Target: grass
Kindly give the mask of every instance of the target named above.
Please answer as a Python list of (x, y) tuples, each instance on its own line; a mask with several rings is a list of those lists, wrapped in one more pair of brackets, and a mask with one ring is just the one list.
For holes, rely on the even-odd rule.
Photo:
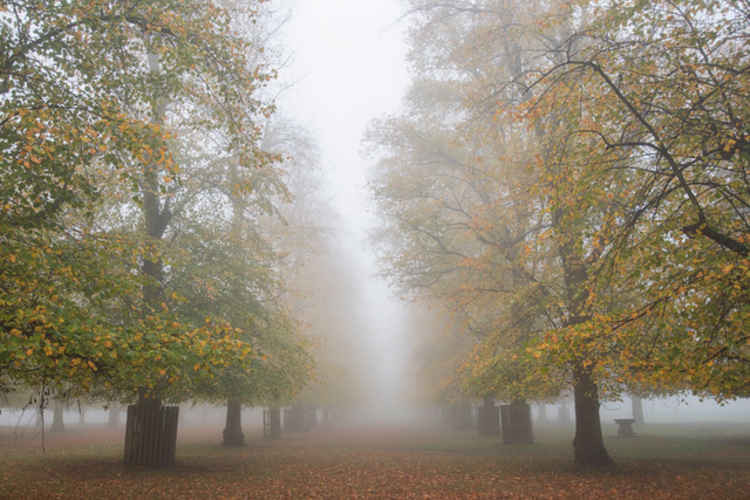
[(480, 438), (472, 432), (452, 432), (436, 429), (373, 428), (369, 429), (319, 430), (305, 434), (291, 434), (276, 442), (263, 441), (257, 433), (248, 434), (248, 446), (237, 448), (219, 447), (220, 428), (203, 428), (180, 434), (177, 467), (161, 470), (125, 467), (120, 464), (122, 431), (115, 432), (102, 428), (72, 429), (63, 434), (50, 436), (48, 452), (40, 452), (38, 436), (28, 435), (14, 439), (10, 429), (0, 429), (0, 446), (6, 452), (0, 460), (0, 498), (451, 498), (747, 498), (750, 481), (750, 425), (649, 425), (639, 427), (637, 439), (617, 439), (615, 426), (605, 428), (606, 445), (618, 465), (608, 470), (582, 471), (572, 466), (572, 430), (541, 426), (535, 429), (536, 442), (532, 445), (501, 445), (496, 438)]

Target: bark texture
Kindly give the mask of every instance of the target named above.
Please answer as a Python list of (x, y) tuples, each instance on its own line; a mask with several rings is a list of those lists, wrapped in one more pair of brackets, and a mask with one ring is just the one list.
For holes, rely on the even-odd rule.
[(574, 397), (575, 405), (575, 416), (576, 430), (573, 444), (576, 464), (584, 466), (606, 466), (613, 463), (604, 446), (599, 412), (600, 406), (598, 394), (598, 388), (592, 376), (591, 369), (581, 368), (575, 371)]
[(242, 431), (241, 416), (242, 404), (236, 399), (230, 398), (227, 402), (227, 408), (225, 428), (223, 432), (223, 446), (241, 446), (245, 444), (244, 435)]
[(126, 430), (125, 437), (124, 462), (128, 465), (142, 465), (152, 467), (162, 467), (174, 465), (175, 461), (178, 416), (179, 412), (179, 407), (162, 407), (160, 399), (145, 396), (142, 393), (137, 404), (128, 407)]

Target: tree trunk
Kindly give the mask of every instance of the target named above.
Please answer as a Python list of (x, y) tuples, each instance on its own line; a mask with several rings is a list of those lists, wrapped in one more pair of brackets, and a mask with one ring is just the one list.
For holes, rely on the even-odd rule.
[(281, 409), (278, 407), (270, 407), (270, 439), (281, 439)]
[(85, 416), (86, 409), (84, 405), (81, 405), (80, 399), (77, 403), (79, 416), (79, 424), (83, 426), (86, 423)]
[(175, 461), (177, 425), (179, 411), (178, 407), (163, 407), (160, 400), (156, 397), (146, 395), (144, 391), (140, 391), (138, 403), (128, 407), (126, 430), (125, 436), (124, 463), (128, 465), (142, 465), (154, 467), (160, 467), (173, 465)]
[(631, 395), (632, 408), (632, 412), (634, 420), (636, 424), (642, 424), (645, 422), (643, 404), (641, 396)]
[(241, 446), (245, 444), (241, 423), (241, 415), (242, 405), (237, 399), (229, 398), (227, 402), (226, 424), (223, 433), (223, 446)]
[(533, 431), (532, 427), (530, 406), (523, 400), (513, 400), (510, 405), (502, 405), (500, 409), (501, 413), (503, 443), (507, 444), (529, 444), (533, 443)]
[(543, 403), (538, 404), (538, 405), (539, 414), (538, 412), (538, 419), (537, 417), (538, 422), (542, 424), (546, 424), (548, 420), (546, 410), (546, 405)]
[(64, 422), (63, 415), (64, 407), (62, 402), (58, 400), (54, 400), (53, 405), (53, 420), (49, 431), (56, 432), (64, 432)]
[(450, 405), (447, 410), (447, 416), (449, 425), (456, 430), (463, 430), (472, 427), (472, 422), (471, 405), (466, 401), (459, 401)]
[(116, 428), (120, 426), (120, 417), (121, 407), (117, 404), (112, 404), (109, 406), (108, 417), (108, 426), (111, 428)]
[(35, 422), (34, 426), (35, 428), (39, 428), (43, 427), (44, 423), (44, 419), (43, 410), (41, 407), (35, 407), (34, 412), (35, 410)]
[[(128, 408), (126, 427), (125, 463), (154, 466), (170, 465), (174, 463), (179, 408), (163, 408), (158, 395), (145, 396), (146, 390), (141, 388), (137, 405)], [(142, 314), (146, 315), (159, 308), (163, 298), (163, 280), (164, 264), (159, 255), (159, 242), (164, 235), (171, 218), (168, 197), (162, 201), (159, 176), (161, 166), (155, 157), (148, 158), (143, 169), (141, 210), (145, 227), (145, 251), (140, 273), (146, 278), (142, 291), (145, 307)], [(167, 102), (160, 89), (154, 89), (151, 105), (151, 123), (160, 126), (165, 123)], [(148, 61), (150, 72), (159, 73), (161, 69), (157, 54), (148, 52)]]
[(574, 447), (575, 462), (579, 465), (586, 466), (609, 466), (612, 462), (604, 446), (599, 411), (598, 387), (593, 379), (591, 369), (581, 367), (575, 371), (574, 393), (576, 430), (573, 443)]
[(478, 419), (477, 426), (479, 435), (490, 436), (496, 436), (500, 434), (499, 413), (499, 408), (494, 403), (494, 399), (490, 396), (486, 396), (483, 401), (483, 405), (478, 408)]

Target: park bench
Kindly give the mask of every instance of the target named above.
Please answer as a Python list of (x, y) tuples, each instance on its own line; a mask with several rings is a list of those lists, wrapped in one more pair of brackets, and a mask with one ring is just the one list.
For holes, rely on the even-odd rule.
[(635, 418), (621, 418), (614, 420), (618, 427), (618, 437), (635, 437), (635, 432), (633, 431), (632, 424), (635, 422)]

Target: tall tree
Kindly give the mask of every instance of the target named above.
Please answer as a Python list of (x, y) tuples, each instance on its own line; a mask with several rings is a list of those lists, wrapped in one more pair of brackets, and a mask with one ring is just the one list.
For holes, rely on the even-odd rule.
[[(181, 2), (72, 2), (43, 5), (21, 1), (2, 5), (2, 145), (3, 241), (2, 251), (3, 297), (1, 362), (4, 374), (19, 381), (52, 383), (67, 380), (84, 389), (98, 379), (106, 386), (126, 393), (140, 387), (140, 405), (159, 407), (159, 397), (179, 398), (217, 375), (223, 366), (233, 364), (243, 372), (253, 373), (260, 356), (226, 317), (211, 316), (198, 320), (180, 310), (182, 291), (169, 288), (169, 281), (179, 274), (185, 253), (169, 245), (180, 236), (177, 223), (211, 204), (213, 184), (229, 182), (212, 168), (220, 161), (246, 171), (271, 164), (278, 157), (261, 151), (259, 125), (273, 110), (257, 93), (273, 76), (273, 70), (252, 63), (251, 53), (258, 50), (237, 26), (254, 22), (260, 2), (232, 5), (209, 1)], [(253, 203), (262, 201), (270, 184), (253, 187), (242, 183), (230, 188)], [(104, 191), (116, 197), (96, 199)]]
[[(617, 333), (620, 343), (632, 346), (624, 352), (625, 373), (632, 375), (635, 383), (688, 387), (701, 394), (722, 398), (744, 393), (747, 388), (747, 268), (748, 202), (747, 190), (748, 142), (742, 124), (747, 121), (748, 55), (743, 43), (748, 37), (746, 2), (629, 2), (604, 6), (585, 2), (569, 14), (588, 21), (548, 49), (561, 56), (552, 64), (540, 64), (532, 69), (538, 93), (565, 94), (573, 81), (587, 82), (585, 99), (558, 99), (551, 107), (567, 114), (575, 106), (583, 119), (569, 124), (569, 134), (582, 137), (583, 154), (597, 153), (589, 156), (579, 190), (602, 203), (610, 196), (617, 201), (610, 221), (595, 238), (603, 243), (602, 264), (593, 276), (591, 288), (602, 289), (602, 282), (613, 283), (639, 299), (620, 303), (617, 308), (599, 319), (596, 329)], [(625, 182), (627, 187), (616, 192), (601, 187)], [(642, 344), (669, 346), (655, 351)]]
[[(568, 373), (576, 400), (575, 459), (580, 464), (604, 464), (610, 461), (603, 446), (598, 412), (600, 392), (639, 387), (678, 391), (686, 389), (723, 398), (745, 393), (747, 385), (747, 201), (746, 193), (747, 139), (741, 131), (747, 110), (747, 55), (742, 42), (747, 39), (747, 6), (742, 2), (703, 2), (545, 3), (520, 11), (509, 2), (489, 1), (412, 2), (415, 64), (420, 80), (411, 97), (410, 116), (385, 122), (375, 140), (390, 149), (374, 190), (394, 232), (391, 269), (403, 284), (426, 287), (433, 293), (473, 294), (477, 304), (487, 304), (489, 286), (480, 287), (454, 262), (480, 263), (487, 274), (502, 271), (500, 305), (490, 309), (498, 320), (476, 357), (472, 372), (495, 378), (513, 361), (525, 364), (525, 373)], [(461, 205), (463, 184), (471, 186), (467, 172), (480, 172), (483, 187), (496, 182), (480, 200)], [(527, 357), (508, 349), (521, 332), (510, 327), (525, 325)], [(477, 228), (474, 248), (459, 239), (471, 233), (461, 227)], [(469, 214), (474, 225), (457, 223), (453, 214)], [(494, 160), (494, 170), (487, 169), (487, 155)], [(482, 112), (496, 123), (481, 120)]]

